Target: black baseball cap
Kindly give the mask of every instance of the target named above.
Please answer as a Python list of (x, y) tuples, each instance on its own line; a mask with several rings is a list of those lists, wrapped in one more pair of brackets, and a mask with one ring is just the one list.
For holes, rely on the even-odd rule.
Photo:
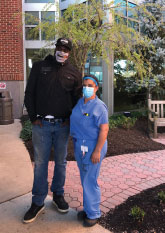
[(59, 38), (56, 43), (55, 45), (57, 46), (55, 47), (59, 46), (63, 46), (69, 49), (70, 51), (72, 48), (72, 44), (70, 40), (66, 38)]

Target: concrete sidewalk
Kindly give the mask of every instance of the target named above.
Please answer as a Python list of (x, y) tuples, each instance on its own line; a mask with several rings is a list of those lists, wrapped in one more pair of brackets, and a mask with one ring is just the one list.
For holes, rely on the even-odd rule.
[(99, 225), (98, 224), (90, 228), (86, 228), (82, 226), (82, 223), (77, 221), (77, 212), (72, 209), (66, 214), (61, 214), (57, 212), (51, 201), (52, 199), (49, 195), (47, 198), (45, 204), (45, 209), (38, 217), (34, 222), (27, 224), (22, 223), (22, 219), (25, 213), (29, 207), (31, 200), (31, 194), (28, 194), (4, 203), (0, 205), (0, 232), (3, 233), (30, 233), (111, 233)]
[(14, 124), (8, 125), (0, 125), (0, 193), (0, 233), (23, 233), (21, 232), (30, 233), (88, 233), (106, 233), (110, 232), (97, 224), (91, 228), (86, 228), (82, 226), (82, 223), (77, 221), (77, 212), (72, 209), (66, 214), (61, 214), (57, 212), (51, 201), (52, 197), (48, 196), (45, 202), (46, 207), (43, 213), (37, 218), (35, 222), (27, 224), (22, 224), (22, 219), (25, 213), (31, 205), (31, 190), (33, 178), (33, 170), (29, 155), (22, 141), (19, 137), (21, 126), (19, 120), (15, 120)]
[(0, 203), (11, 199), (27, 193), (31, 191), (32, 184), (33, 180), (33, 171), (29, 154), (24, 145), (22, 140), (19, 137), (20, 132), (21, 128), (22, 128), (19, 120), (15, 120), (14, 124), (6, 125), (0, 125)]

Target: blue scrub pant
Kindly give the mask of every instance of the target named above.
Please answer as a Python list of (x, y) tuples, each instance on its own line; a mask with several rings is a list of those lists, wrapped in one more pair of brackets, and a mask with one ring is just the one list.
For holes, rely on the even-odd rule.
[[(107, 150), (107, 142), (105, 142), (101, 152), (101, 159), (99, 163), (94, 164), (92, 163), (90, 158), (95, 148), (97, 141), (89, 141), (74, 139), (74, 144), (75, 158), (76, 158), (80, 173), (81, 182), (83, 189), (83, 207), (89, 219), (95, 219), (100, 217), (101, 216), (100, 205), (101, 194), (99, 184), (98, 186), (97, 180), (99, 175), (101, 164), (102, 159), (105, 157)], [(81, 150), (81, 145), (87, 146), (88, 148), (88, 152), (86, 152), (84, 156)]]

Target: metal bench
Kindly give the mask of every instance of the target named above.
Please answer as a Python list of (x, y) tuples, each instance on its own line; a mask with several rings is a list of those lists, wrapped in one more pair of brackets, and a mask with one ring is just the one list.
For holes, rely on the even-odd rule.
[(154, 126), (154, 138), (157, 138), (157, 129), (158, 127), (162, 127), (165, 126), (165, 100), (151, 100), (151, 95), (149, 95), (148, 104), (148, 115), (149, 125), (149, 129), (151, 129), (151, 125), (153, 122)]

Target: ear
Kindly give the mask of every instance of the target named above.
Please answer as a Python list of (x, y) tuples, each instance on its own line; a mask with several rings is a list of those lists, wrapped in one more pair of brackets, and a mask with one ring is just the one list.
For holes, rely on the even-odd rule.
[(99, 87), (98, 86), (94, 87), (96, 88), (96, 93), (98, 91)]

